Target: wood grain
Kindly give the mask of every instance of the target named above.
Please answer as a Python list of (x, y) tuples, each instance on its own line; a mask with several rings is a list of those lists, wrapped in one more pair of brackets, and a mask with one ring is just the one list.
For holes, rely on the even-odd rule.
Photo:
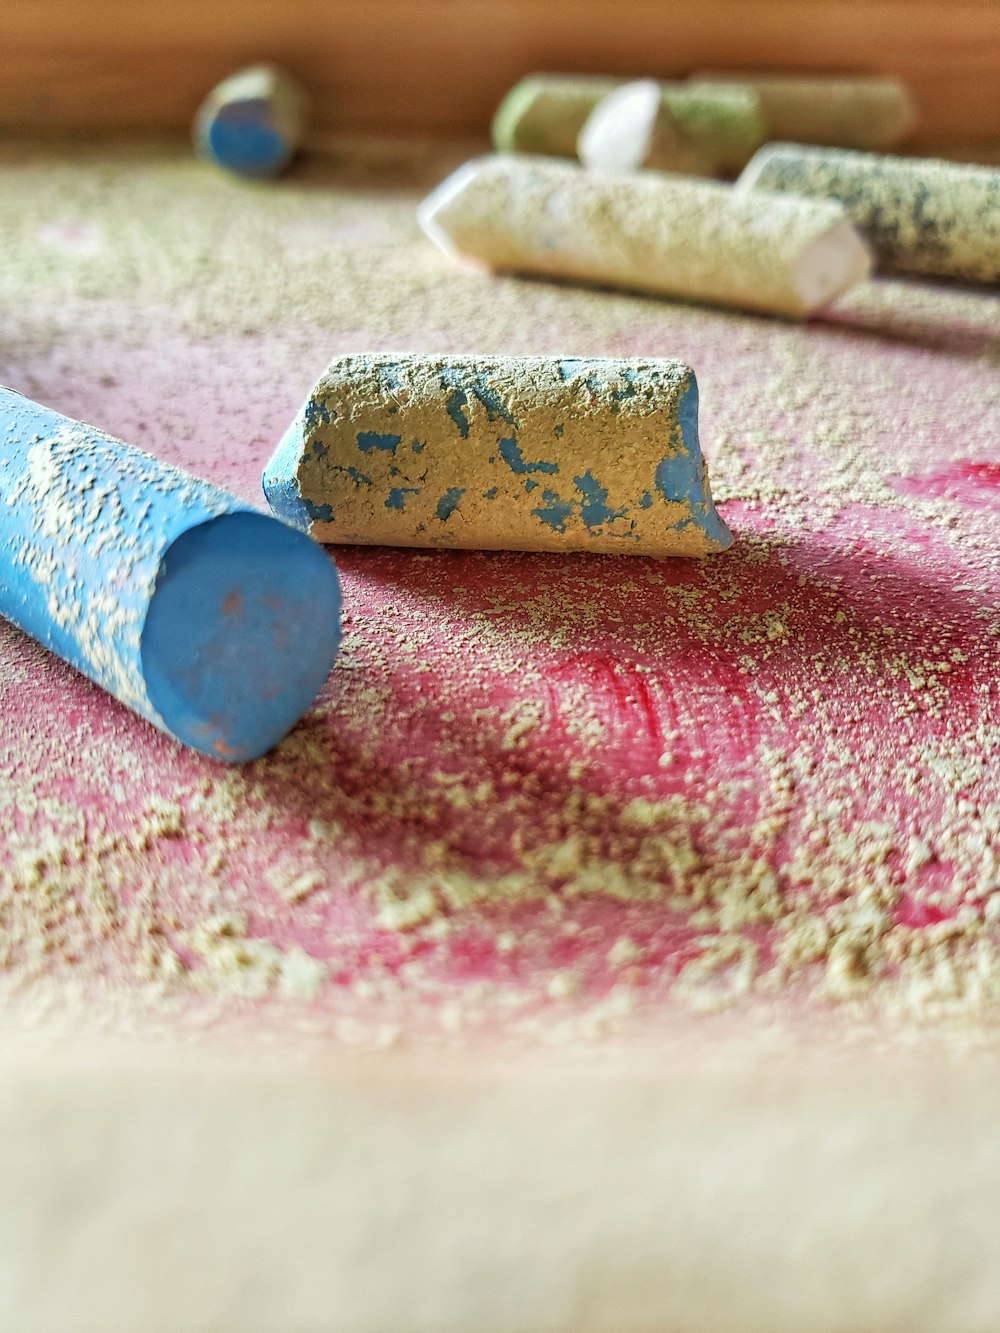
[(219, 0), (211, 5), (190, 0), (136, 5), (125, 0), (6, 0), (0, 8), (0, 48), (6, 59), (0, 90), (0, 125), (20, 131), (186, 127), (205, 90), (242, 62), (264, 57), (282, 61), (298, 74), (312, 94), (315, 125), (323, 129), (464, 133), (484, 130), (503, 92), (526, 71), (545, 69), (669, 76), (708, 66), (895, 73), (911, 81), (924, 119), (914, 143), (1000, 140), (1000, 6), (992, 0), (963, 0), (944, 6), (934, 0), (702, 0), (696, 7), (677, 0), (379, 0), (285, 0)]

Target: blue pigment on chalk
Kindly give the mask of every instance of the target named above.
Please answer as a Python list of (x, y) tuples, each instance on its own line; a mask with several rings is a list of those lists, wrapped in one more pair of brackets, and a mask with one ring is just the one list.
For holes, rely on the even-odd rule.
[(499, 419), (512, 426), (516, 427), (518, 423), (507, 407), (498, 391), (492, 388), (483, 374), (475, 374), (471, 379), (470, 384), (473, 394), (486, 409), (488, 423)]
[(404, 509), (407, 495), (420, 495), (420, 488), (391, 488), (384, 504), (385, 508), (403, 511)]
[(572, 512), (572, 505), (562, 500), (556, 492), (547, 489), (543, 491), (543, 499), (547, 508), (533, 508), (532, 512), (543, 523), (557, 532), (564, 532), (566, 523)]
[(469, 421), (463, 410), (468, 406), (468, 397), (462, 388), (455, 388), (446, 400), (445, 407), (447, 413), (455, 423), (463, 440), (468, 438), (470, 429)]
[(200, 751), (232, 762), (257, 757), (279, 741), (315, 698), (335, 659), (339, 640), (340, 593), (335, 567), (322, 550), (302, 534), (248, 507), (233, 496), (99, 432), (0, 387), (0, 612), (162, 729)]
[(702, 528), (710, 539), (719, 543), (723, 547), (731, 543), (731, 535), (707, 498), (702, 473), (702, 461), (698, 436), (698, 410), (699, 402), (697, 384), (693, 377), (678, 406), (677, 417), (681, 432), (684, 453), (664, 457), (656, 467), (655, 486), (667, 501), (682, 502), (690, 507), (691, 517), (673, 525), (674, 530), (680, 530), (693, 520)]
[(387, 452), (394, 454), (402, 439), (399, 435), (367, 431), (357, 433), (357, 443), (360, 450), (366, 453), (376, 450)]
[(584, 497), (581, 509), (581, 516), (584, 523), (590, 528), (601, 526), (625, 515), (627, 511), (626, 507), (612, 509), (607, 504), (608, 490), (595, 479), (589, 470), (581, 476), (573, 478), (574, 484)]
[(531, 462), (525, 461), (519, 446), (515, 437), (508, 437), (498, 440), (499, 454), (515, 474), (523, 474), (537, 472), (549, 474), (558, 473), (559, 469), (557, 464), (545, 461)]
[(437, 502), (436, 511), (437, 518), (443, 522), (448, 520), (458, 507), (461, 499), (465, 492), (465, 488), (451, 487), (441, 497)]
[(303, 412), (306, 430), (310, 432), (317, 428), (318, 423), (330, 424), (331, 420), (336, 418), (336, 413), (331, 414), (323, 400), (310, 397), (305, 406)]
[(291, 148), (278, 134), (271, 123), (269, 109), (266, 103), (258, 101), (247, 101), (220, 108), (208, 126), (204, 141), (208, 154), (218, 165), (242, 175), (254, 177), (270, 176), (281, 170), (291, 155)]

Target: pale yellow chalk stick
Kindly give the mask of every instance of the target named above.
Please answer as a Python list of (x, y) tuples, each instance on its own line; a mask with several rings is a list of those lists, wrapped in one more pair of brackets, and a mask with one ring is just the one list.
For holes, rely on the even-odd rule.
[(473, 259), (493, 269), (526, 272), (796, 317), (811, 314), (867, 276), (871, 258), (842, 207), (837, 203), (736, 191), (724, 184), (650, 172), (615, 177), (596, 175), (570, 163), (540, 157), (493, 155), (467, 162), (424, 201), (418, 216), (425, 231), (446, 253)]

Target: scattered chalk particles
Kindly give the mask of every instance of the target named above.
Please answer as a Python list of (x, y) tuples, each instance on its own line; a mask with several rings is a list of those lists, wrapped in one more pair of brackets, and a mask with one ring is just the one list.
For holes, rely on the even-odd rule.
[(697, 433), (698, 391), (693, 371), (681, 362), (586, 360), (564, 358), (408, 357), (377, 354), (339, 358), (319, 381), (264, 473), (264, 489), (275, 513), (324, 542), (528, 551), (588, 550), (618, 554), (698, 556), (727, 548), (733, 539), (713, 507)]
[(338, 547), (347, 611), (341, 657), (316, 706), (276, 752), (236, 770), (198, 758), (152, 730), (10, 625), (0, 622), (0, 1009), (3, 1024), (275, 1032), (370, 1047), (410, 1040), (468, 1041), (485, 1031), (522, 1042), (621, 1041), (651, 1031), (657, 1053), (684, 1014), (719, 1013), (741, 1033), (772, 1028), (838, 1021), (867, 1049), (896, 1032), (995, 1049), (1000, 999), (1000, 811), (998, 755), (1000, 317), (996, 292), (890, 279), (866, 282), (810, 325), (459, 270), (429, 246), (413, 225), (414, 204), (450, 167), (444, 159), (344, 151), (335, 169), (303, 166), (281, 191), (231, 181), (167, 150), (31, 150), (0, 146), (0, 285), (5, 323), (0, 379), (256, 501), (263, 465), (327, 362), (362, 347), (444, 347), (498, 356), (524, 353), (642, 358), (682, 352), (702, 386), (701, 433), (717, 505), (740, 538), (724, 556), (700, 561)]

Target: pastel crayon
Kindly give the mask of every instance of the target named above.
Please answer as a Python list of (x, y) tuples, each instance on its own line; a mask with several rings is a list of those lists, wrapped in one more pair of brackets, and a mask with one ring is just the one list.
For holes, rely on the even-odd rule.
[(495, 113), (492, 124), (492, 143), (497, 152), (535, 153), (572, 158), (576, 156), (578, 135), (596, 105), (623, 81), (619, 78), (598, 76), (539, 73), (525, 77), (508, 92)]
[(771, 144), (757, 154), (740, 177), (736, 187), (745, 193), (781, 191), (814, 200), (836, 200), (844, 207), (869, 242), (879, 265), (899, 271), (991, 283), (1000, 281), (1000, 169), (940, 160), (896, 157), (790, 144)]
[(866, 150), (884, 150), (897, 145), (912, 132), (918, 119), (912, 95), (901, 79), (879, 76), (764, 75), (752, 72), (708, 73), (695, 74), (690, 82), (700, 85), (750, 87), (758, 96), (771, 139)]
[(322, 542), (497, 550), (554, 551), (581, 550), (653, 556), (699, 556), (727, 549), (733, 538), (714, 508), (697, 432), (698, 393), (694, 372), (680, 361), (577, 360), (546, 357), (428, 357), (387, 353), (337, 358), (321, 378), (264, 471), (263, 489), (274, 512)]
[(316, 697), (337, 656), (341, 592), (335, 568), (327, 556), (303, 535), (223, 491), (92, 428), (0, 386), (0, 613), (161, 729), (198, 751), (232, 762), (258, 757), (282, 738)]
[(194, 122), (194, 141), (199, 153), (213, 163), (235, 174), (250, 177), (267, 177), (277, 175), (286, 168), (300, 145), (304, 131), (304, 98), (296, 82), (283, 71), (271, 65), (256, 65), (233, 74), (212, 90), (199, 109)]
[(811, 314), (869, 274), (870, 257), (843, 208), (835, 202), (741, 192), (721, 183), (651, 172), (608, 177), (559, 160), (536, 156), (494, 155), (467, 162), (424, 200), (417, 215), (425, 231), (447, 254), (474, 260), (492, 269), (531, 273), (795, 317)]
[(628, 82), (615, 89), (597, 104), (581, 130), (577, 147), (580, 160), (590, 169), (608, 171), (660, 170), (705, 177), (729, 177), (737, 175), (767, 138), (767, 125), (759, 97), (751, 87), (732, 85), (660, 83), (651, 79)]

